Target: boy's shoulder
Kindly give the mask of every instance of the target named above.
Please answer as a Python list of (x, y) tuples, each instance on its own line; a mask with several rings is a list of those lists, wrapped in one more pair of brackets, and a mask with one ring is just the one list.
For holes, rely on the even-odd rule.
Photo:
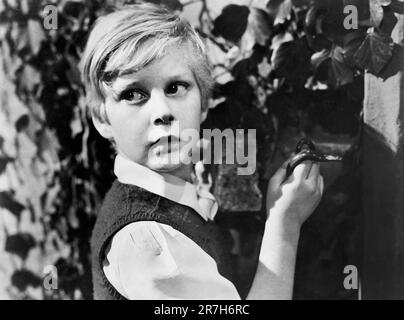
[(120, 182), (116, 179), (105, 196), (101, 207), (97, 217), (95, 228), (100, 225), (112, 225), (121, 222), (140, 212), (146, 212), (152, 210), (157, 204), (159, 200), (159, 196), (154, 194), (134, 185), (124, 184)]
[(190, 229), (201, 227), (203, 225), (211, 225), (205, 222), (201, 216), (186, 206), (172, 201), (134, 185), (125, 184), (115, 180), (106, 195), (100, 210), (97, 216), (96, 222), (93, 230), (93, 234), (111, 234), (129, 223), (144, 220), (149, 220), (170, 225), (180, 231), (188, 234)]
[(157, 200), (159, 196), (134, 185), (125, 184), (120, 182), (116, 179), (109, 190), (105, 195), (104, 200), (102, 204), (101, 211), (105, 211), (111, 205), (115, 208), (120, 205), (126, 207), (130, 203), (136, 202), (136, 203), (141, 205), (148, 204)]
[(119, 230), (129, 223), (146, 218), (147, 218), (159, 202), (158, 196), (136, 186), (124, 184), (115, 179), (106, 195), (99, 211), (92, 231), (91, 242), (91, 246), (94, 253), (100, 252), (107, 241)]

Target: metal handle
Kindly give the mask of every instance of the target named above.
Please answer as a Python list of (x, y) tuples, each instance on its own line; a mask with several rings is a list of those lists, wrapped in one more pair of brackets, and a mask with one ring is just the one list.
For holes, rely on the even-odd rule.
[(341, 161), (344, 159), (340, 156), (332, 155), (322, 153), (316, 150), (314, 143), (310, 139), (304, 138), (297, 143), (296, 150), (296, 154), (292, 157), (287, 166), (286, 171), (286, 179), (291, 175), (296, 167), (300, 164), (305, 161), (322, 162)]

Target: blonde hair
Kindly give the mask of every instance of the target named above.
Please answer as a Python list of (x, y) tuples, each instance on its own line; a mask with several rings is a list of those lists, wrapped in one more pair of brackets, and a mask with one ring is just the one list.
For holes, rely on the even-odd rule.
[(188, 56), (188, 64), (193, 73), (201, 93), (201, 100), (202, 110), (206, 110), (213, 82), (210, 71), (210, 67), (203, 42), (191, 25), (176, 14), (162, 6), (146, 3), (141, 3), (124, 7), (97, 19), (88, 39), (80, 64), (82, 78), (86, 91), (87, 102), (92, 115), (103, 121), (108, 121), (105, 112), (101, 107), (106, 97), (105, 86), (109, 86), (119, 76), (132, 73), (144, 67), (155, 60), (164, 56), (172, 45), (187, 46), (187, 50), (192, 50)]

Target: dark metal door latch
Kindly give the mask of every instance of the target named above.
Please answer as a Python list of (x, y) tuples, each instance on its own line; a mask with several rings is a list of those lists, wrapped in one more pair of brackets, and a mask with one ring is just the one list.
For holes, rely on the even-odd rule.
[(341, 160), (344, 159), (340, 156), (333, 155), (321, 153), (321, 152), (317, 150), (314, 144), (310, 139), (306, 138), (302, 138), (297, 144), (296, 149), (296, 154), (292, 157), (287, 166), (286, 171), (286, 178), (288, 178), (293, 172), (296, 167), (301, 163), (308, 160), (310, 161), (317, 162), (343, 161)]

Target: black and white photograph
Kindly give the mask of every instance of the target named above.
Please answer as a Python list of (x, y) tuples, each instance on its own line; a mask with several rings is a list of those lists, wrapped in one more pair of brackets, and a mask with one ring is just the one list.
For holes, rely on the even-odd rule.
[[(404, 300), (404, 0), (0, 0), (0, 300), (152, 300), (150, 315), (186, 317), (215, 315), (248, 317), (255, 313), (252, 300)], [(195, 309), (180, 301), (196, 300)]]

